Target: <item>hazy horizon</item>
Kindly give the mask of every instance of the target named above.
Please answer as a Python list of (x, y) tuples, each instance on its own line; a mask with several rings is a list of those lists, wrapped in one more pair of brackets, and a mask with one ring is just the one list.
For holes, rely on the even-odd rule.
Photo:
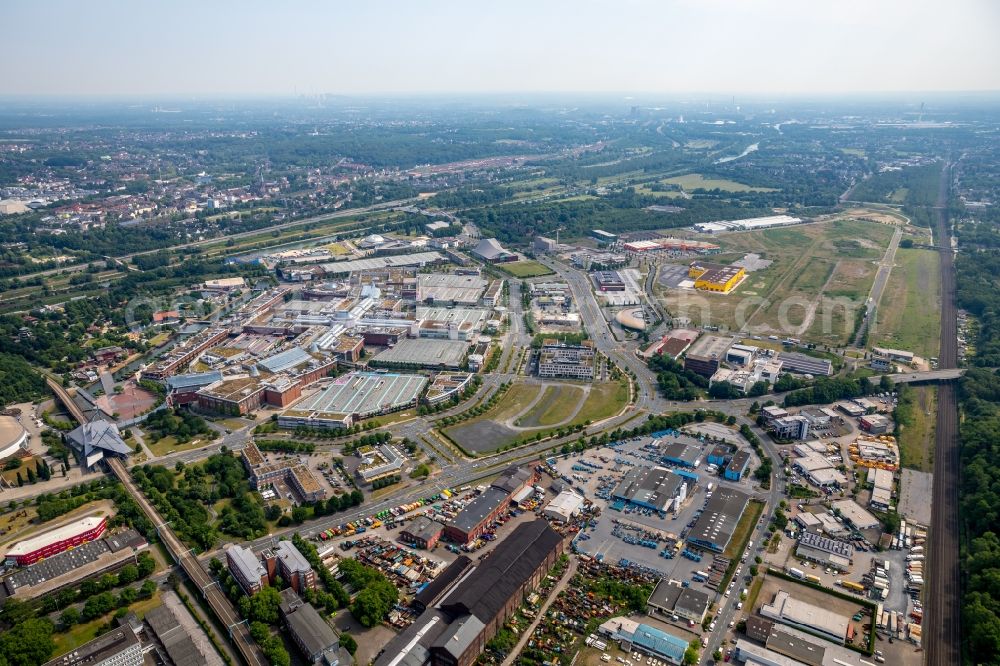
[(711, 0), (533, 2), (515, 0), (496, 7), (447, 1), (425, 6), (395, 1), (363, 6), (305, 2), (283, 5), (252, 1), (134, 3), (117, 0), (95, 4), (57, 0), (47, 3), (13, 0), (3, 6), (8, 29), (0, 48), (1, 95), (8, 97), (283, 97), (320, 94), (347, 97), (525, 95), (590, 95), (803, 97), (862, 96), (919, 93), (977, 94), (1000, 91), (1000, 4), (986, 0), (801, 3), (788, 0), (761, 0), (752, 3)]

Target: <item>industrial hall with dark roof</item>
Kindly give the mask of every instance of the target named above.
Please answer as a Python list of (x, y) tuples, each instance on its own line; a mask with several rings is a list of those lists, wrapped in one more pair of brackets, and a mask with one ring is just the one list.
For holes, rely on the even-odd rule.
[(480, 562), (472, 564), (468, 558), (460, 557), (439, 575), (442, 584), (428, 586), (415, 601), (417, 609), (423, 611), (414, 623), (390, 642), (375, 661), (375, 666), (467, 666), (474, 663), (489, 641), (552, 567), (564, 549), (564, 538), (541, 519), (519, 525), (490, 555)]

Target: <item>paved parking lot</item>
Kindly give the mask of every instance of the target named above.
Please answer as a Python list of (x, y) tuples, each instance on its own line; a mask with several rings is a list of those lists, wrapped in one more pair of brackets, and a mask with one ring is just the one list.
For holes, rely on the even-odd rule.
[(748, 447), (749, 443), (740, 433), (722, 424), (713, 422), (703, 422), (690, 424), (682, 428), (683, 431), (692, 433), (696, 435), (703, 435), (720, 439), (732, 444), (743, 447)]
[(688, 267), (683, 265), (667, 264), (662, 264), (659, 271), (658, 280), (661, 285), (670, 288), (678, 288), (683, 281), (691, 279), (688, 276)]
[[(710, 571), (713, 557), (707, 553), (699, 563), (678, 555), (671, 559), (659, 555), (669, 543), (663, 539), (678, 539), (689, 523), (693, 521), (706, 502), (707, 484), (733, 486), (749, 491), (749, 484), (731, 482), (704, 474), (705, 463), (692, 471), (700, 477), (699, 482), (691, 488), (677, 515), (669, 513), (663, 519), (654, 511), (632, 510), (616, 511), (608, 508), (608, 502), (597, 497), (598, 488), (603, 484), (612, 488), (636, 464), (671, 466), (653, 462), (643, 457), (649, 453), (641, 448), (654, 440), (648, 436), (627, 443), (617, 449), (602, 447), (557, 460), (556, 467), (560, 473), (572, 479), (574, 488), (602, 506), (602, 515), (593, 528), (586, 529), (576, 541), (576, 547), (581, 552), (610, 563), (625, 559), (653, 570), (663, 577), (689, 582), (692, 587), (703, 590), (716, 599), (716, 591), (692, 579), (696, 571)], [(615, 534), (617, 521), (621, 532), (639, 536), (636, 528), (647, 529), (660, 537), (656, 548), (628, 543)], [(689, 437), (684, 440), (701, 447), (703, 459), (711, 448), (712, 444)]]
[(907, 469), (903, 469), (900, 483), (901, 491), (898, 512), (909, 521), (915, 521), (923, 525), (929, 525), (931, 521), (931, 503), (932, 497), (933, 475), (930, 473)]
[[(765, 557), (768, 563), (779, 568), (796, 567), (809, 574), (818, 576), (824, 586), (835, 588), (837, 580), (861, 582), (864, 575), (871, 570), (872, 560), (876, 558), (890, 561), (889, 576), (890, 594), (883, 604), (886, 610), (908, 612), (910, 600), (906, 592), (906, 581), (904, 575), (908, 550), (887, 550), (882, 552), (855, 550), (850, 571), (843, 573), (832, 571), (828, 574), (824, 567), (810, 562), (805, 563), (794, 555), (796, 541), (783, 536), (781, 547), (777, 553)], [(799, 512), (795, 509), (791, 509), (790, 518)], [(838, 587), (842, 591), (848, 591)]]

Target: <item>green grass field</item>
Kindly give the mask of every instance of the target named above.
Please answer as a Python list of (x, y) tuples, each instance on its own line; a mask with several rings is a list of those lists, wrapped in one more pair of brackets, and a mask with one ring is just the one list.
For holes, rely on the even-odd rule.
[(177, 444), (176, 439), (171, 436), (167, 436), (151, 444), (147, 442), (147, 447), (157, 457), (181, 451), (191, 450), (205, 446), (208, 444), (207, 440), (199, 437), (182, 444)]
[(747, 330), (759, 335), (784, 334), (824, 344), (839, 344), (845, 341), (853, 329), (852, 311), (866, 300), (876, 269), (875, 262), (882, 254), (892, 236), (893, 228), (888, 225), (852, 219), (839, 219), (830, 221), (792, 227), (721, 235), (714, 241), (722, 247), (722, 253), (713, 259), (726, 264), (748, 253), (755, 253), (772, 262), (767, 268), (750, 273), (745, 281), (729, 295), (680, 290), (660, 291), (661, 300), (671, 314), (690, 318), (695, 325), (716, 325), (732, 331), (747, 323)]
[(645, 171), (641, 169), (608, 176), (602, 176), (597, 179), (598, 180), (597, 185), (604, 186), (627, 183), (636, 179), (641, 178), (645, 175)]
[(153, 347), (157, 347), (162, 345), (166, 343), (172, 337), (172, 332), (168, 331), (164, 331), (157, 334), (149, 340), (149, 345)]
[(493, 408), (472, 420), (482, 420), (503, 421), (516, 416), (537, 398), (544, 388), (543, 385), (522, 383), (518, 383), (510, 387)]
[(561, 424), (575, 413), (583, 396), (583, 388), (574, 386), (557, 385), (555, 386), (547, 386), (542, 396), (532, 409), (518, 418), (517, 426), (551, 426)]
[(896, 262), (879, 305), (876, 329), (871, 341), (875, 345), (908, 350), (925, 358), (937, 356), (940, 346), (940, 267), (938, 254), (934, 250), (918, 249), (900, 249), (896, 255)]
[(724, 556), (730, 559), (729, 565), (720, 583), (725, 586), (733, 577), (736, 569), (740, 564), (740, 557), (764, 508), (763, 501), (752, 500), (748, 504), (744, 513), (736, 527), (724, 552)]
[(588, 422), (596, 422), (616, 415), (628, 403), (629, 389), (626, 379), (615, 382), (610, 382), (594, 385), (588, 397), (571, 423), (576, 424)]
[[(589, 396), (580, 403), (584, 390), (582, 386), (567, 384), (540, 385), (523, 383), (513, 385), (492, 409), (470, 420), (445, 428), (444, 432), (465, 449), (481, 453), (493, 451), (506, 446), (527, 441), (540, 433), (548, 433), (554, 429), (597, 421), (615, 415), (628, 403), (628, 383), (623, 380), (615, 382), (598, 383), (591, 385)], [(504, 423), (516, 417), (513, 428)]]
[(756, 524), (763, 510), (764, 506), (763, 502), (757, 501), (751, 501), (736, 527), (728, 545), (724, 552), (724, 556), (733, 559), (738, 560), (745, 548), (753, 528)]
[[(819, 294), (834, 270), (834, 262), (826, 258), (814, 258), (800, 266), (789, 274), (785, 281), (774, 289), (769, 298), (770, 304), (760, 309), (750, 321), (751, 326), (762, 326), (774, 330), (776, 324), (797, 327), (805, 323), (808, 313), (808, 308), (813, 299)], [(781, 328), (782, 332), (791, 335), (799, 331), (787, 331)]]
[(636, 192), (636, 193), (641, 195), (662, 198), (675, 199), (684, 198), (685, 194), (680, 191), (655, 191), (644, 185), (634, 187)]
[(528, 278), (554, 274), (553, 271), (536, 261), (530, 260), (524, 260), (505, 264), (499, 264), (497, 267), (503, 271), (515, 277), (522, 278)]
[(382, 427), (411, 419), (415, 417), (417, 413), (417, 409), (409, 409), (377, 417), (373, 419), (377, 426), (375, 427)]
[(728, 192), (766, 192), (777, 191), (773, 188), (765, 188), (749, 186), (735, 181), (725, 179), (705, 178), (702, 174), (694, 173), (663, 179), (663, 183), (678, 185), (688, 191), (700, 189), (707, 190), (717, 189)]
[[(97, 637), (100, 629), (112, 619), (113, 612), (105, 616), (86, 623), (74, 625), (68, 632), (54, 633), (52, 637), (56, 646), (55, 655), (61, 655), (75, 649)], [(159, 589), (150, 599), (136, 602), (128, 607), (141, 619), (150, 610), (162, 604)]]
[(350, 250), (345, 246), (343, 242), (337, 242), (325, 246), (330, 252), (336, 256), (341, 256), (350, 254)]
[(870, 260), (852, 259), (843, 259), (838, 261), (831, 277), (828, 281), (814, 319), (806, 337), (815, 342), (836, 346), (842, 345), (848, 342), (852, 335), (855, 321), (854, 313), (862, 306), (867, 295), (870, 291), (876, 272), (874, 264)]
[(906, 468), (927, 472), (932, 472), (934, 439), (936, 427), (937, 395), (937, 386), (916, 386), (909, 389), (909, 396), (900, 406), (902, 420), (907, 424), (902, 426), (898, 442), (900, 449), (901, 465)]

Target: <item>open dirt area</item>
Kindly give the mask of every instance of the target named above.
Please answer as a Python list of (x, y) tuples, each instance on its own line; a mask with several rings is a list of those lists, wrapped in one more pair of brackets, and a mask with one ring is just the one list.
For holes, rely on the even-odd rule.
[(764, 259), (759, 255), (755, 253), (748, 253), (741, 259), (733, 263), (733, 265), (744, 267), (749, 272), (764, 270), (771, 265), (772, 261)]
[(907, 223), (906, 218), (900, 214), (881, 209), (859, 208), (852, 208), (845, 211), (846, 215), (855, 219), (874, 222), (884, 224), (898, 225)]

